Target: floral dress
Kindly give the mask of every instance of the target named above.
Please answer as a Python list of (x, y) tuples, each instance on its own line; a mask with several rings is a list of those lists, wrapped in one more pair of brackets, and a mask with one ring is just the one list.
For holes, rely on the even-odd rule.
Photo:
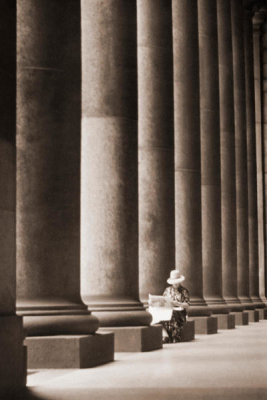
[[(175, 310), (174, 308), (171, 319), (170, 321), (160, 321), (166, 331), (168, 335), (168, 337), (164, 339), (164, 342), (168, 342), (170, 343), (177, 342), (181, 342), (181, 335), (184, 324), (186, 320), (187, 313), (186, 309), (180, 310)], [(166, 288), (163, 295), (174, 301), (185, 303), (189, 304), (189, 291), (183, 286), (180, 285), (176, 288), (172, 286)]]

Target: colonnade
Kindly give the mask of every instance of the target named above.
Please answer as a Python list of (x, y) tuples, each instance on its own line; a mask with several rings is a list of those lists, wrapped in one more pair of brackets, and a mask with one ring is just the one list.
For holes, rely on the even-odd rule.
[[(15, 321), (13, 340), (18, 352), (19, 385), (25, 381), (25, 357), (22, 345), (22, 315), (28, 351), (28, 365), (32, 367), (89, 367), (113, 360), (114, 351), (145, 351), (161, 348), (161, 326), (151, 326), (151, 316), (146, 309), (148, 294), (162, 294), (170, 271), (177, 267), (186, 278), (185, 285), (190, 291), (189, 325), (198, 333), (212, 333), (264, 318), (266, 301), (266, 199), (267, 44), (266, 11), (258, 1), (249, 6), (238, 0), (84, 0), (52, 1), (20, 0), (16, 8), (9, 1), (3, 6), (12, 23), (5, 24), (9, 40), (3, 45), (8, 54), (8, 68), (4, 62), (0, 78), (1, 86), (9, 101), (2, 102), (3, 126), (0, 149), (1, 218), (5, 221), (0, 243), (4, 281), (0, 282), (1, 321)], [(15, 32), (17, 28), (17, 92), (15, 88)], [(15, 273), (17, 269), (17, 291), (15, 295)], [(17, 138), (15, 147), (15, 119), (17, 123)]]

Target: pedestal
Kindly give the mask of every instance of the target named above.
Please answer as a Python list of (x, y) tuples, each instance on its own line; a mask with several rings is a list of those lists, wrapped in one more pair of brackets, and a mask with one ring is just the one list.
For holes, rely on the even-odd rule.
[(234, 329), (235, 327), (235, 315), (234, 315), (231, 313), (227, 314), (216, 314), (218, 329)]
[(115, 352), (142, 352), (156, 350), (162, 348), (162, 329), (161, 325), (155, 325), (153, 326), (132, 326), (118, 327), (100, 328), (98, 332), (113, 332), (115, 339)]
[(23, 335), (22, 318), (15, 316), (0, 316), (0, 352), (1, 356), (0, 371), (0, 393), (12, 388), (13, 389), (21, 388), (26, 385), (26, 348), (22, 346), (23, 340)]
[(192, 320), (187, 320), (183, 328), (181, 336), (181, 342), (185, 342), (194, 340), (195, 336), (195, 322)]
[(234, 315), (235, 319), (235, 325), (237, 326), (244, 325), (248, 325), (249, 323), (249, 316), (247, 311), (235, 311), (230, 313), (232, 315)]
[(91, 335), (70, 335), (42, 336), (28, 337), (25, 341), (28, 351), (28, 368), (88, 368), (107, 363), (114, 360), (114, 335), (111, 332)]
[(264, 308), (257, 308), (256, 311), (258, 312), (259, 316), (259, 320), (261, 320), (265, 319), (264, 314), (265, 313)]
[(253, 310), (247, 310), (249, 317), (249, 322), (259, 322), (259, 312), (255, 309)]
[(212, 316), (213, 317), (209, 316), (209, 317), (204, 316), (202, 317), (194, 317), (189, 319), (189, 321), (194, 321), (195, 325), (195, 334), (213, 334), (217, 333), (218, 326), (217, 322), (217, 318)]

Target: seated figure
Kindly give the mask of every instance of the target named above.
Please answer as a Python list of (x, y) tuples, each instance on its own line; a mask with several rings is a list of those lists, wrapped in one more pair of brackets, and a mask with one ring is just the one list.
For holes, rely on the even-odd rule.
[(180, 284), (185, 280), (184, 276), (179, 273), (179, 270), (172, 270), (169, 278), (166, 282), (171, 285), (164, 290), (163, 296), (167, 298), (172, 302), (173, 308), (171, 319), (166, 321), (161, 321), (163, 328), (163, 343), (181, 342), (181, 333), (187, 317), (187, 309), (189, 305), (189, 291), (184, 287)]

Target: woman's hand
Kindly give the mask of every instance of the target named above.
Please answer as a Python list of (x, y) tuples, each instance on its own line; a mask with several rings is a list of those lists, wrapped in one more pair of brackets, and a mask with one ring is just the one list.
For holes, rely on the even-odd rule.
[(189, 304), (185, 302), (183, 302), (173, 301), (172, 303), (173, 307), (177, 307), (188, 308), (189, 306)]

